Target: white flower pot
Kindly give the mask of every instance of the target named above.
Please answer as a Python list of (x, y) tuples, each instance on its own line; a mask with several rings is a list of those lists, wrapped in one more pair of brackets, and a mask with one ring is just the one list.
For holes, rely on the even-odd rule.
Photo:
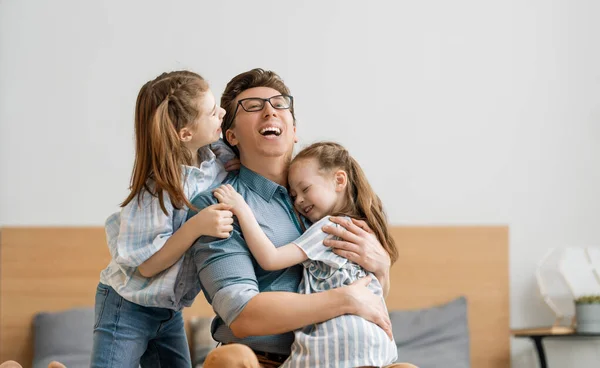
[(576, 304), (576, 308), (577, 330), (578, 333), (600, 333), (600, 306), (599, 302), (594, 304)]

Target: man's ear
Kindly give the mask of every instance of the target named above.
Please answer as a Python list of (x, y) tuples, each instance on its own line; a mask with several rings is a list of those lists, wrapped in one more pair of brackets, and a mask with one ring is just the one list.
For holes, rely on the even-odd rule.
[(179, 131), (178, 135), (181, 142), (188, 142), (192, 139), (193, 135), (191, 130), (186, 127), (184, 127)]
[(348, 179), (347, 174), (344, 170), (337, 170), (334, 174), (335, 184), (335, 188), (336, 192), (340, 192), (345, 190), (348, 183)]
[(231, 146), (236, 146), (238, 143), (238, 141), (232, 129), (228, 129), (225, 133), (225, 139), (228, 141)]
[(297, 136), (297, 132), (295, 122), (293, 127), (294, 137), (294, 143), (298, 143), (299, 141), (298, 137)]

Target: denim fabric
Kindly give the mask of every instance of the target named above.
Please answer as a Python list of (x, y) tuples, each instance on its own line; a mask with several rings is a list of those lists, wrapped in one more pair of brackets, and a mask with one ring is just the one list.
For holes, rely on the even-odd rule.
[(96, 294), (92, 357), (91, 362), (91, 368), (118, 368), (122, 367), (135, 368), (139, 366), (146, 368), (162, 367), (187, 368), (191, 367), (191, 361), (188, 344), (185, 332), (182, 312), (164, 308), (146, 307), (130, 302), (121, 297), (114, 289), (109, 286), (99, 283)]

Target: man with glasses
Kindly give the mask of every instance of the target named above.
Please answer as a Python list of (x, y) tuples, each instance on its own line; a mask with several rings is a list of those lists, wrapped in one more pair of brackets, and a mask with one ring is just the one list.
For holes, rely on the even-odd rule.
[[(203, 367), (278, 367), (287, 359), (294, 336), (292, 331), (310, 324), (319, 323), (344, 314), (356, 314), (379, 325), (391, 336), (391, 330), (389, 318), (379, 298), (367, 289), (368, 279), (359, 280), (352, 285), (316, 294), (298, 294), (297, 290), (302, 276), (300, 264), (280, 271), (264, 271), (256, 263), (245, 242), (237, 221), (229, 238), (219, 239), (204, 236), (198, 239), (186, 256), (195, 265), (204, 294), (218, 315), (211, 326), (214, 338), (224, 344), (211, 352)], [(287, 168), (297, 139), (293, 100), (287, 87), (276, 73), (259, 69), (254, 69), (235, 77), (228, 83), (221, 100), (221, 105), (227, 112), (222, 124), (225, 141), (241, 159), (240, 172), (230, 174), (224, 182), (233, 186), (245, 199), (265, 233), (275, 245), (284, 245), (298, 238), (309, 224), (295, 212), (287, 190)], [(388, 291), (390, 258), (362, 221), (348, 222), (340, 220), (341, 227), (323, 230), (344, 239), (339, 241), (329, 240), (337, 253), (359, 264), (376, 275)], [(199, 210), (218, 202), (210, 191), (193, 198), (192, 204)]]

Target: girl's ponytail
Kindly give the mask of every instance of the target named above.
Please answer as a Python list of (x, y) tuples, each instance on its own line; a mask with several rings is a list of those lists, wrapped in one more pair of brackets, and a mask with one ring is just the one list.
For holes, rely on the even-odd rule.
[(152, 173), (151, 178), (154, 180), (156, 188), (156, 195), (159, 200), (161, 208), (166, 215), (167, 211), (164, 204), (164, 199), (163, 195), (166, 191), (172, 203), (175, 208), (180, 208), (184, 205), (190, 208), (191, 204), (181, 189), (183, 189), (181, 164), (189, 162), (189, 158), (185, 155), (187, 152), (181, 144), (176, 130), (169, 116), (169, 95), (158, 107), (153, 117), (149, 137), (151, 145), (154, 149), (151, 150)]
[(181, 165), (189, 165), (193, 162), (191, 155), (181, 142), (178, 133), (181, 129), (195, 122), (200, 114), (197, 107), (197, 101), (208, 89), (208, 85), (200, 75), (186, 71), (164, 73), (156, 79), (145, 84), (139, 92), (136, 104), (135, 121), (136, 150), (129, 195), (121, 205), (123, 207), (136, 198), (140, 201), (143, 195), (147, 192), (151, 195), (158, 198), (162, 211), (168, 215), (164, 200), (165, 193), (175, 208), (180, 209), (184, 207), (193, 208), (186, 196), (183, 186), (183, 174)]
[(356, 160), (348, 155), (349, 176), (348, 185), (353, 187), (356, 209), (361, 215), (373, 231), (382, 245), (389, 255), (393, 265), (398, 257), (398, 252), (393, 238), (388, 231), (387, 221), (381, 200), (376, 194), (367, 180), (366, 176)]

